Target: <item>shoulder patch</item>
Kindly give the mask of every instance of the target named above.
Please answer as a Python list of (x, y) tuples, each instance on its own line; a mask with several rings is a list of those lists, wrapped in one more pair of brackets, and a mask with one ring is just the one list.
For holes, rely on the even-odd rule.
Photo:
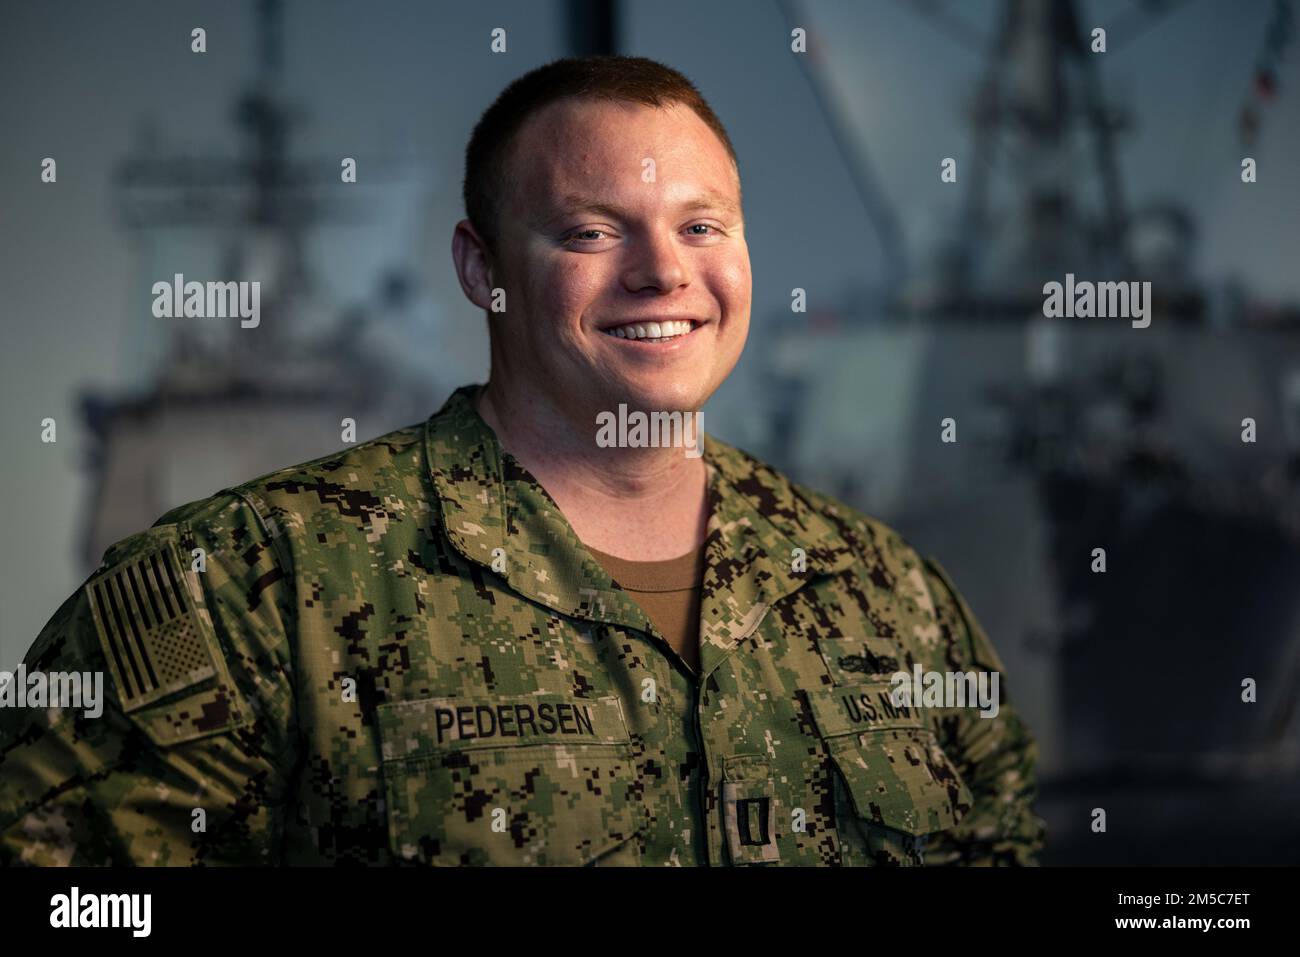
[(126, 557), (89, 580), (86, 586), (98, 637), (121, 694), (124, 711), (131, 712), (215, 676), (217, 672), (190, 594), (184, 585), (174, 540), (154, 535)]

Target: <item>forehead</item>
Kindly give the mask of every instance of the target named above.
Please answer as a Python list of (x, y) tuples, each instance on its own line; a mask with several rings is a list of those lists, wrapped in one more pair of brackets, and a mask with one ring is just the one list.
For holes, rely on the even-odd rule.
[(624, 197), (645, 187), (645, 160), (654, 160), (654, 182), (665, 185), (667, 191), (717, 194), (739, 203), (739, 178), (729, 153), (715, 132), (688, 106), (676, 102), (659, 107), (620, 101), (571, 98), (549, 104), (527, 119), (514, 138), (504, 178), (514, 202), (533, 210), (560, 206), (578, 194), (602, 200)]

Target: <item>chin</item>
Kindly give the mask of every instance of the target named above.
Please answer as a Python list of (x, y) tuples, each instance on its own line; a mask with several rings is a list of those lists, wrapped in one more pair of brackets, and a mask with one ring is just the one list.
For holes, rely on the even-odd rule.
[(638, 408), (647, 411), (660, 411), (691, 410), (699, 408), (708, 397), (708, 393), (702, 383), (671, 383), (658, 382), (641, 384), (629, 383), (620, 401), (624, 402), (631, 408)]

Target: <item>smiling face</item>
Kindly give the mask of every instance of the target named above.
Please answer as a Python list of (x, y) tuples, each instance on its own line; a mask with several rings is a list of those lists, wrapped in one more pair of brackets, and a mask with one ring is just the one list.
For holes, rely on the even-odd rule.
[(549, 105), (525, 121), (511, 148), (499, 210), (497, 254), (492, 281), (506, 291), (506, 312), (491, 316), (493, 378), (518, 397), (538, 397), (577, 422), (623, 403), (644, 411), (698, 410), (733, 369), (743, 349), (749, 324), (752, 284), (736, 168), (721, 141), (688, 106), (658, 107), (589, 99), (565, 99)]

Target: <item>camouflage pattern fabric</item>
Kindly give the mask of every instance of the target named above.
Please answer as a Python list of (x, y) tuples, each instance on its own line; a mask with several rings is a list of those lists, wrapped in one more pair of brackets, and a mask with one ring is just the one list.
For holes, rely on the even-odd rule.
[(1033, 864), (1044, 840), (1044, 824), (1033, 814), (1035, 743), (1003, 690), (998, 714), (889, 704), (888, 674), (920, 664), (929, 671), (1002, 670), (991, 644), (944, 571), (879, 522), (795, 484), (738, 449), (706, 438), (710, 504), (701, 618), (701, 673), (693, 676), (637, 605), (590, 556), (548, 494), (498, 443), (472, 406), (476, 387), (465, 387), (428, 421), (182, 505), (107, 551), (100, 569), (58, 609), (24, 659), (28, 671), (104, 671), (106, 704), (97, 720), (73, 709), (0, 709), (0, 861), (11, 864), (828, 865)]

